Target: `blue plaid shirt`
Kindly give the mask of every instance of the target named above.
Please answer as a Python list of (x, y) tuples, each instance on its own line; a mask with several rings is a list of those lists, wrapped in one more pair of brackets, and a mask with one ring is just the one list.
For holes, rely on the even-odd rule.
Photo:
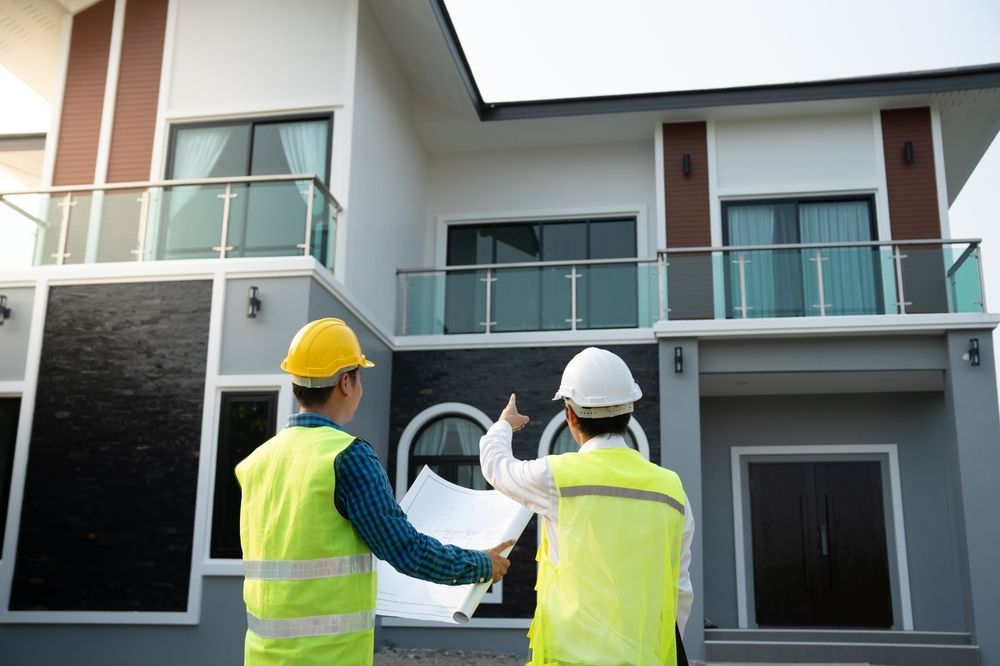
[[(336, 488), (334, 500), (337, 510), (352, 523), (363, 540), (376, 556), (408, 576), (445, 584), (462, 584), (483, 582), (491, 579), (492, 567), (487, 553), (442, 544), (437, 540), (416, 530), (394, 498), (387, 476), (373, 448), (365, 440), (357, 439), (335, 459)], [(287, 427), (330, 427), (345, 431), (338, 424), (322, 415), (311, 413), (299, 413), (289, 416)]]

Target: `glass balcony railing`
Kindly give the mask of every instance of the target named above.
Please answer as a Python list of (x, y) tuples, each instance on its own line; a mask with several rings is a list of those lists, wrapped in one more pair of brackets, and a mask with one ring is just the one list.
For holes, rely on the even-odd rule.
[(572, 262), (544, 262), (459, 266), (437, 269), (397, 271), (401, 294), (397, 319), (399, 335), (426, 335), (536, 331), (567, 331), (593, 329), (649, 327), (659, 318), (661, 290), (658, 285), (660, 270), (655, 260), (607, 259)]
[(661, 251), (656, 260), (626, 259), (457, 266), (435, 269), (405, 269), (397, 271), (400, 293), (397, 317), (399, 335), (486, 334), (509, 332), (651, 327), (655, 321), (973, 312), (984, 312), (980, 240), (935, 240), (690, 248)]
[(333, 269), (337, 217), (342, 208), (321, 180), (310, 174), (283, 175), (57, 187), (28, 192), (0, 193), (0, 203), (37, 226), (34, 265), (49, 265), (204, 258), (297, 256), (313, 256), (326, 267)]

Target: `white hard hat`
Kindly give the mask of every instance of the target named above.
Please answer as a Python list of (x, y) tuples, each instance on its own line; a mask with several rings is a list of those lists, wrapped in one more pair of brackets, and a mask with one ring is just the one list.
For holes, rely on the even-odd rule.
[(579, 418), (604, 418), (633, 412), (633, 402), (641, 398), (642, 394), (628, 367), (620, 357), (610, 351), (590, 346), (578, 354), (567, 364), (563, 372), (560, 385), (553, 400), (565, 399)]

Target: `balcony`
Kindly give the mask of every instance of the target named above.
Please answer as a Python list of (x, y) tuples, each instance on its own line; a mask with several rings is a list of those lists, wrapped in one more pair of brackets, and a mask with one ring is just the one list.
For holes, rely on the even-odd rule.
[(320, 179), (310, 174), (280, 175), (54, 187), (30, 192), (0, 193), (0, 202), (37, 226), (33, 265), (58, 265), (210, 258), (295, 256), (312, 256), (329, 269), (333, 267), (337, 217), (342, 208)]
[(402, 336), (645, 328), (664, 321), (964, 313), (984, 313), (980, 240), (933, 240), (819, 243), (688, 248), (659, 251), (657, 259), (622, 259), (467, 265), (433, 269), (398, 269), (399, 291), (398, 334)]

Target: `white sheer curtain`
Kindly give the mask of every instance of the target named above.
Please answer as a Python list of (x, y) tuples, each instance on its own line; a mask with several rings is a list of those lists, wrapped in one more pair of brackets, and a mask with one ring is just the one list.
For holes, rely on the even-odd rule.
[[(210, 127), (178, 131), (174, 150), (172, 179), (192, 179), (208, 177), (217, 163), (236, 128), (232, 126)], [(197, 191), (197, 187), (179, 187), (170, 192), (170, 214), (171, 218), (185, 206), (194, 196)]]
[[(744, 266), (746, 297), (747, 306), (752, 307), (746, 316), (751, 317), (773, 316), (776, 308), (776, 291), (774, 265), (774, 253), (770, 251), (730, 252), (728, 258), (730, 274), (730, 303), (733, 308), (741, 306), (740, 269), (738, 262), (741, 253), (748, 262)], [(731, 207), (728, 211), (729, 245), (767, 245), (775, 242), (775, 213), (773, 205)], [(741, 311), (733, 310), (729, 315), (734, 318), (744, 317)]]
[(412, 455), (421, 456), (444, 455), (461, 455), (478, 456), (479, 450), (479, 440), (486, 433), (481, 426), (467, 419), (459, 417), (446, 417), (433, 422), (424, 429), (413, 448)]
[[(285, 123), (279, 126), (279, 135), (284, 153), (289, 165), (291, 173), (309, 173), (316, 174), (322, 180), (326, 172), (325, 164), (327, 153), (327, 129), (328, 125), (326, 121), (309, 121), (311, 122)], [(300, 187), (300, 191), (305, 201), (308, 196), (308, 188)]]
[[(822, 250), (826, 259), (823, 263), (824, 301), (832, 306), (827, 310), (827, 315), (875, 314), (879, 310), (876, 283), (876, 251), (868, 248), (838, 248)], [(803, 243), (871, 241), (871, 228), (868, 203), (863, 201), (817, 203), (800, 205), (800, 230)], [(802, 259), (806, 296), (807, 314), (820, 314), (811, 304), (819, 304), (818, 285), (815, 262), (808, 259), (815, 256), (814, 251), (805, 250)]]

